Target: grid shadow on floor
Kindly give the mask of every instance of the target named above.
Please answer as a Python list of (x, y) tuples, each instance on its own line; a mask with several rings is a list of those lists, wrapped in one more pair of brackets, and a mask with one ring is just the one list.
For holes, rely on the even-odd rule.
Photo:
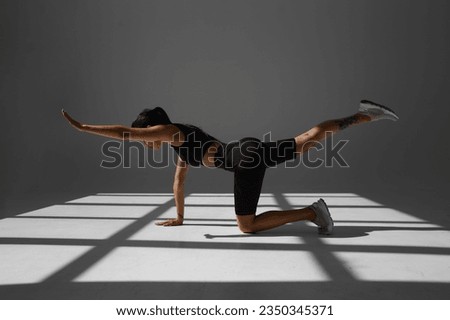
[(303, 207), (322, 197), (328, 203), (336, 224), (334, 236), (320, 237), (311, 223), (295, 223), (255, 235), (241, 234), (234, 219), (232, 194), (189, 194), (186, 198), (186, 222), (181, 227), (158, 227), (154, 222), (175, 216), (176, 211), (172, 194), (141, 194), (99, 193), (0, 220), (0, 298), (7, 299), (448, 299), (450, 295), (450, 231), (443, 226), (353, 193), (287, 193), (261, 194), (259, 212)]

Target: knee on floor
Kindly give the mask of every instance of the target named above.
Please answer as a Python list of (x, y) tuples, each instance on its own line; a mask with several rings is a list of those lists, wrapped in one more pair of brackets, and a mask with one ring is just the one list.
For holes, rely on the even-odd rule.
[(246, 233), (253, 233), (257, 231), (255, 221), (254, 223), (255, 216), (253, 215), (248, 215), (243, 216), (238, 216), (237, 218), (238, 226), (241, 232)]
[(256, 229), (252, 226), (245, 226), (239, 225), (239, 228), (242, 233), (255, 233), (256, 231)]

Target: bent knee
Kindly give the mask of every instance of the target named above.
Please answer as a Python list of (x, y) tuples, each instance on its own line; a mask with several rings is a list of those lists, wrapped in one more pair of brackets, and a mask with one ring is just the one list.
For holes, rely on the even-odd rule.
[(251, 214), (253, 215), (238, 215), (237, 218), (238, 226), (241, 232), (246, 233), (253, 233), (257, 231), (256, 226), (254, 221), (255, 219), (255, 215)]
[(254, 233), (256, 232), (256, 228), (253, 227), (255, 226), (249, 225), (239, 225), (239, 228), (242, 233)]

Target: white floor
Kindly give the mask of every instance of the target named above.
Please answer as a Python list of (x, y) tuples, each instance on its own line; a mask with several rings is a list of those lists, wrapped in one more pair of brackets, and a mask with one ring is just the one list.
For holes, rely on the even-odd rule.
[(154, 222), (173, 217), (176, 212), (171, 194), (112, 194), (100, 193), (0, 220), (0, 298), (132, 298), (176, 298), (257, 299), (300, 298), (345, 299), (421, 298), (450, 299), (450, 231), (444, 227), (352, 193), (296, 194), (261, 194), (259, 212), (303, 207), (322, 197), (328, 204), (336, 224), (335, 235), (328, 237), (318, 237), (315, 227), (309, 223), (295, 223), (255, 235), (241, 234), (235, 223), (232, 194), (192, 194), (186, 197), (185, 225), (178, 227), (159, 227)]

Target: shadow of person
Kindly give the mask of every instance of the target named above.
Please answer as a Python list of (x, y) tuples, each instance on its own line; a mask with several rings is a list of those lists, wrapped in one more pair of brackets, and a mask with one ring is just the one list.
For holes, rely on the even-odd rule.
[(251, 238), (284, 237), (290, 236), (301, 237), (309, 237), (316, 236), (330, 238), (354, 238), (359, 237), (368, 236), (370, 231), (366, 231), (356, 228), (348, 227), (339, 228), (339, 233), (336, 231), (331, 235), (326, 236), (318, 235), (316, 230), (312, 228), (308, 232), (302, 233), (297, 232), (289, 234), (282, 232), (269, 232), (271, 231), (256, 233), (234, 234), (204, 234), (204, 237), (209, 240), (222, 238), (227, 239), (243, 239), (253, 237)]
[(301, 228), (295, 227), (294, 229), (292, 225), (287, 225), (274, 230), (265, 231), (259, 233), (233, 234), (221, 234), (223, 235), (215, 234), (204, 234), (206, 239), (227, 238), (242, 238), (242, 239), (250, 237), (280, 237), (293, 236), (306, 237), (317, 236), (325, 238), (356, 238), (368, 236), (373, 232), (384, 231), (424, 231), (446, 230), (445, 228), (435, 227), (424, 228), (422, 227), (413, 227), (383, 226), (348, 226), (350, 225), (340, 226), (336, 224), (332, 235), (324, 236), (317, 235), (316, 226), (302, 226)]

